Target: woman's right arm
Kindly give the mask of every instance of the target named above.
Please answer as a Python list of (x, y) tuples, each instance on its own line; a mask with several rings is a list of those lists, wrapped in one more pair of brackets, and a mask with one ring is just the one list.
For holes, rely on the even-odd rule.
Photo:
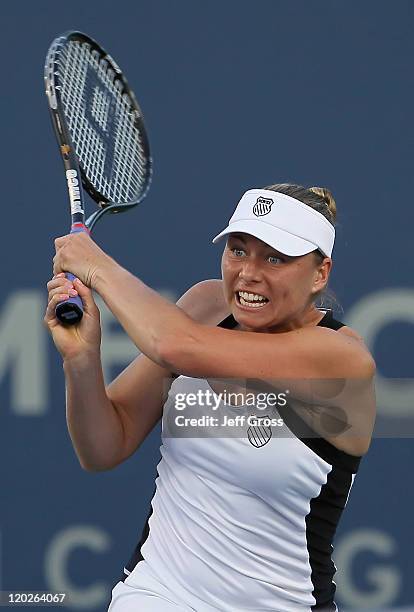
[[(83, 468), (89, 471), (101, 471), (111, 469), (133, 454), (162, 416), (162, 410), (171, 382), (171, 372), (154, 363), (144, 355), (140, 355), (109, 385), (105, 388), (100, 355), (100, 334), (99, 311), (93, 299), (92, 292), (86, 287), (81, 287), (79, 293), (84, 303), (84, 317), (77, 327), (63, 327), (56, 320), (53, 313), (57, 302), (68, 297), (65, 289), (71, 284), (63, 277), (56, 277), (48, 283), (49, 301), (45, 317), (45, 322), (62, 357), (66, 383), (66, 408), (68, 428), (75, 451)], [(207, 280), (197, 284), (187, 291), (177, 303), (191, 317), (205, 324), (215, 325), (227, 315), (228, 311), (223, 295), (221, 280)]]

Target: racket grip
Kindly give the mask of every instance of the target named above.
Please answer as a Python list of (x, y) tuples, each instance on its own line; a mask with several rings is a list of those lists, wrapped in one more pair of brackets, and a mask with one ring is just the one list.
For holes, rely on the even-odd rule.
[[(82, 299), (77, 295), (57, 304), (55, 311), (55, 315), (60, 322), (65, 325), (75, 325), (80, 322), (83, 316), (83, 306)], [(89, 232), (88, 228), (83, 223), (76, 223), (72, 225), (71, 233), (76, 233), (84, 231)], [(73, 281), (76, 277), (69, 272), (64, 275), (68, 280)]]

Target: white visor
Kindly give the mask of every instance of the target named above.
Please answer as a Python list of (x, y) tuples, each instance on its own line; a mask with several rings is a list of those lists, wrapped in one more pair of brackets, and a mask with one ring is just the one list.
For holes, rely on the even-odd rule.
[(233, 214), (227, 227), (212, 240), (214, 244), (223, 236), (236, 232), (246, 233), (259, 239), (283, 254), (291, 256), (298, 256), (307, 254), (316, 249), (320, 249), (325, 256), (331, 257), (335, 238), (335, 230), (332, 224), (320, 213), (295, 198), (270, 190), (260, 189), (252, 189), (244, 193)]

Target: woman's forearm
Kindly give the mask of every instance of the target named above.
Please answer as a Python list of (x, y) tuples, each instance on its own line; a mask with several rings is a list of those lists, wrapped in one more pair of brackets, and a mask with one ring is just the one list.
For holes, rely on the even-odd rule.
[(53, 269), (55, 275), (70, 270), (81, 281), (100, 295), (133, 342), (149, 358), (162, 367), (170, 367), (170, 363), (162, 356), (184, 339), (193, 342), (195, 333), (199, 326), (179, 308), (162, 297), (125, 269), (109, 256), (84, 232), (79, 232), (55, 239), (56, 251)]
[(65, 361), (63, 365), (66, 384), (66, 415), (68, 428), (73, 445), (82, 467), (87, 470), (94, 471), (109, 469), (117, 464), (121, 459), (124, 439), (121, 419), (106, 393), (100, 355), (96, 354)]
[(163, 359), (165, 343), (177, 341), (191, 334), (192, 329), (196, 327), (197, 323), (179, 308), (161, 296), (128, 271), (112, 260), (98, 273), (93, 283), (93, 287), (101, 296), (115, 317), (120, 323), (130, 338), (145, 355), (158, 364), (164, 367), (168, 366)]

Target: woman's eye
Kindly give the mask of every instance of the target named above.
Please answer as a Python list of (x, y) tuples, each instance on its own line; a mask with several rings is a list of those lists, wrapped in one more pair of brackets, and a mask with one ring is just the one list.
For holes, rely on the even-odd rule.
[(270, 263), (275, 264), (279, 263), (283, 263), (283, 260), (280, 258), (276, 256), (269, 256), (268, 259)]
[(244, 253), (245, 252), (241, 249), (235, 247), (231, 249), (231, 252), (237, 257), (241, 257)]

